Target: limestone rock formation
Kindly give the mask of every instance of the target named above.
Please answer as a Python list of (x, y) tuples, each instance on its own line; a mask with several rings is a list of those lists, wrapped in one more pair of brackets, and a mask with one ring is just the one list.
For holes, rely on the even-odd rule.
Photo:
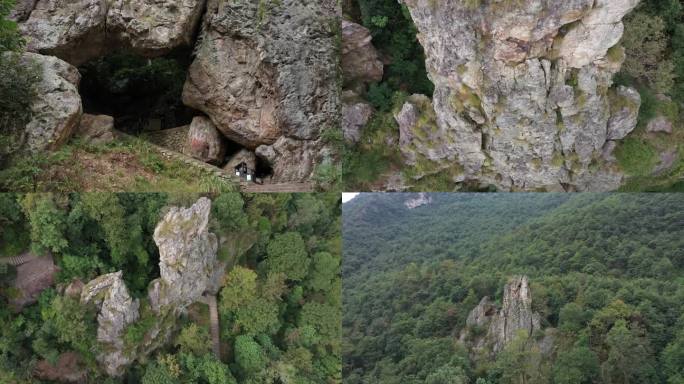
[(371, 105), (365, 102), (359, 102), (347, 103), (345, 102), (342, 108), (342, 126), (344, 139), (351, 142), (355, 143), (359, 141), (362, 135), (362, 130), (368, 123), (373, 114), (374, 111)]
[(602, 149), (612, 140), (617, 140), (633, 130), (640, 103), (637, 92), (624, 88), (612, 89), (612, 77), (620, 68), (625, 54), (616, 46), (623, 32), (622, 18), (637, 5), (638, 0), (526, 0), (515, 2), (481, 2), (478, 7), (459, 0), (404, 0), (419, 31), (419, 39), (426, 52), (426, 66), (435, 88), (433, 99), (437, 132), (433, 132), (432, 137), (453, 139), (455, 154), (464, 179), (497, 186), (501, 190), (614, 190), (620, 185), (624, 175), (614, 165), (601, 158)]
[(673, 124), (665, 116), (659, 116), (649, 122), (647, 126), (647, 131), (653, 133), (660, 132), (670, 134), (673, 132)]
[(186, 148), (186, 154), (204, 162), (219, 164), (223, 162), (225, 156), (226, 148), (223, 137), (217, 129), (211, 120), (203, 116), (198, 116), (193, 119), (188, 132)]
[[(153, 57), (167, 53), (179, 46), (190, 45), (203, 10), (204, 0), (164, 0), (152, 2), (133, 2), (125, 0), (37, 0), (29, 16), (20, 26), (22, 31), (29, 39), (29, 50), (56, 56), (74, 65), (78, 65), (121, 48), (126, 48), (146, 56)], [(26, 14), (25, 10), (19, 14)]]
[(404, 202), (404, 204), (409, 210), (417, 208), (421, 206), (427, 205), (432, 202), (432, 197), (427, 193), (420, 193), (416, 196), (413, 196)]
[(211, 209), (211, 201), (206, 198), (202, 198), (189, 208), (172, 207), (155, 229), (154, 238), (160, 252), (160, 278), (152, 282), (149, 294), (150, 302), (153, 309), (158, 312), (165, 307), (172, 306), (178, 310), (182, 310), (197, 299), (206, 291), (215, 286), (215, 275), (217, 271), (222, 274), (216, 259), (217, 247), (217, 237), (208, 231), (209, 216)]
[[(195, 60), (190, 68), (183, 94), (184, 103), (207, 114), (225, 136), (251, 150), (269, 162), (274, 171), (274, 178), (283, 181), (300, 181), (310, 177), (323, 149), (323, 144), (319, 139), (323, 130), (339, 126), (338, 55), (335, 42), (339, 28), (335, 28), (338, 12), (337, 2), (289, 0), (274, 2), (235, 1), (231, 2), (209, 0)], [(266, 157), (281, 150), (289, 151), (282, 156)], [(299, 170), (287, 171), (283, 168), (296, 165)], [(300, 161), (292, 164), (293, 157)]]
[[(202, 198), (189, 208), (172, 207), (155, 228), (154, 239), (160, 251), (160, 278), (153, 280), (148, 287), (149, 304), (141, 306), (139, 301), (131, 297), (124, 283), (121, 271), (101, 276), (87, 283), (81, 290), (81, 303), (94, 303), (98, 311), (98, 321), (97, 340), (103, 345), (98, 360), (109, 376), (120, 376), (128, 364), (149, 354), (167, 342), (175, 327), (178, 316), (192, 303), (198, 300), (206, 292), (214, 294), (219, 290), (224, 273), (225, 265), (217, 260), (217, 240), (215, 235), (208, 232), (208, 225), (211, 203), (208, 198)], [(136, 345), (126, 345), (124, 338), (126, 328), (142, 318), (150, 318), (154, 321), (147, 327), (143, 342)]]
[(90, 143), (97, 144), (108, 143), (114, 140), (114, 118), (106, 115), (97, 115), (83, 114), (80, 121), (79, 127), (75, 134), (77, 136), (82, 138)]
[(379, 57), (378, 53), (371, 42), (372, 38), (370, 31), (366, 28), (358, 24), (346, 20), (342, 20), (342, 51), (341, 64), (343, 72), (343, 77), (346, 84), (350, 84), (358, 81), (369, 83), (382, 81), (383, 76), (383, 64)]
[(123, 279), (121, 271), (98, 277), (86, 284), (81, 293), (81, 303), (94, 303), (98, 309), (98, 318), (97, 341), (103, 345), (102, 351), (98, 356), (98, 360), (109, 375), (114, 376), (120, 375), (125, 367), (133, 361), (134, 357), (124, 351), (124, 343), (123, 338), (126, 327), (139, 319), (139, 301), (131, 297)]
[[(484, 297), (478, 305), (470, 313), (466, 321), (467, 326), (460, 336), (461, 342), (468, 342), (474, 352), (482, 351), (486, 348), (490, 348), (493, 354), (500, 352), (509, 342), (513, 340), (520, 331), (524, 331), (526, 335), (531, 336), (533, 332), (541, 329), (540, 322), (540, 316), (532, 310), (532, 298), (527, 277), (519, 276), (511, 279), (505, 287), (502, 307), (498, 309), (488, 297)], [(485, 336), (474, 336), (469, 333), (475, 328), (486, 330)], [(546, 349), (550, 348), (551, 338), (542, 341)]]
[(75, 67), (55, 57), (47, 56), (31, 53), (24, 53), (21, 60), (28, 66), (35, 65), (42, 74), (42, 79), (36, 86), (36, 95), (31, 106), (32, 118), (25, 128), (25, 145), (29, 152), (38, 152), (56, 149), (70, 138), (79, 125), (82, 113), (82, 103), (78, 90), (80, 75)]

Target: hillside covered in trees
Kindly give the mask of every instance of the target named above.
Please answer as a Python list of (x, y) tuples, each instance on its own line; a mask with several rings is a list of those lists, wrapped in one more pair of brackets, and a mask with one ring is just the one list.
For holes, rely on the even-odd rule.
[[(343, 206), (343, 373), (346, 383), (473, 384), (535, 383), (616, 384), (634, 383), (677, 384), (684, 382), (684, 197), (680, 194), (487, 194), (427, 194), (361, 194)], [(508, 326), (496, 328), (502, 318)], [(503, 328), (504, 339), (495, 332)]]
[(338, 194), (249, 194), (227, 193), (203, 198), (192, 195), (104, 194), (0, 194), (0, 382), (16, 384), (65, 382), (230, 384), (235, 383), (341, 383), (340, 320), (341, 316), (340, 239), (340, 203)]

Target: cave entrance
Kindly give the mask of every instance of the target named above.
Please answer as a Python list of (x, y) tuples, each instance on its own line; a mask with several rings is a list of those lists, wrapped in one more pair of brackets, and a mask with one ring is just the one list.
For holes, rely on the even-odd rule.
[(197, 111), (183, 105), (182, 100), (182, 90), (192, 58), (190, 49), (179, 49), (165, 56), (151, 59), (123, 51), (93, 60), (78, 68), (82, 76), (80, 91), (83, 100), (84, 112), (90, 114), (102, 114), (114, 117), (115, 128), (126, 133), (137, 135), (148, 132), (174, 128), (190, 124), (194, 116), (198, 115)]
[(270, 182), (273, 175), (273, 170), (269, 162), (265, 160), (258, 156), (256, 158), (256, 162), (255, 177), (262, 180), (264, 182)]

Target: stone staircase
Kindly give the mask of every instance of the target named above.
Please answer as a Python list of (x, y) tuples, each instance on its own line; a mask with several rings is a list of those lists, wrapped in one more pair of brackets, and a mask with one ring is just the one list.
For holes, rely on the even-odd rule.
[(212, 350), (216, 357), (216, 358), (220, 360), (220, 337), (219, 320), (217, 304), (216, 295), (203, 295), (201, 301), (209, 306), (210, 326), (210, 333), (212, 341)]
[(6, 258), (0, 258), (0, 264), (5, 264), (13, 266), (19, 266), (35, 260), (39, 258), (37, 256), (30, 253), (25, 253), (18, 256)]

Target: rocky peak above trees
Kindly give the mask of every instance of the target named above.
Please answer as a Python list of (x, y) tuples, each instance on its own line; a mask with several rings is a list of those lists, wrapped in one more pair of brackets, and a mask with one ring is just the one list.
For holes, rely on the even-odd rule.
[[(495, 355), (500, 352), (519, 335), (524, 334), (526, 339), (530, 339), (535, 331), (541, 330), (541, 319), (539, 314), (532, 310), (532, 296), (527, 276), (518, 276), (510, 279), (504, 288), (503, 303), (500, 309), (489, 297), (484, 297), (476, 307), (469, 314), (466, 321), (466, 326), (462, 331), (459, 339), (477, 353), (486, 352)], [(542, 344), (547, 345), (553, 342), (549, 338)]]
[[(206, 292), (217, 293), (223, 276), (225, 265), (217, 260), (217, 237), (208, 231), (208, 223), (211, 210), (211, 200), (202, 198), (189, 208), (172, 207), (155, 229), (154, 238), (160, 252), (160, 277), (149, 284), (148, 300), (142, 303), (130, 295), (123, 280), (121, 271), (101, 276), (87, 283), (81, 293), (81, 302), (95, 304), (98, 309), (98, 341), (104, 346), (98, 360), (109, 375), (118, 377), (133, 361), (150, 353), (165, 343), (175, 329), (175, 321), (188, 305), (198, 300)], [(135, 344), (131, 344), (132, 332), (141, 334)]]

